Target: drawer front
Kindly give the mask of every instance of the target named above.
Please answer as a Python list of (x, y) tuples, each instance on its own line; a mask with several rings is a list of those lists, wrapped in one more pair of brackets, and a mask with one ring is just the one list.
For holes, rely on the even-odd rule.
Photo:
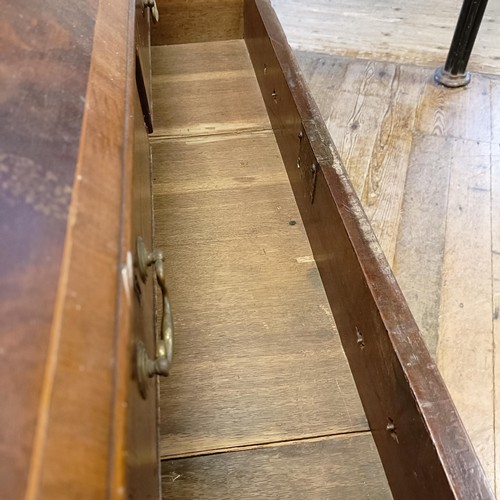
[(159, 498), (159, 465), (157, 435), (157, 377), (140, 377), (139, 370), (140, 357), (147, 353), (148, 358), (154, 360), (156, 356), (154, 300), (153, 296), (154, 286), (154, 267), (148, 267), (145, 281), (138, 266), (137, 241), (141, 238), (147, 251), (152, 249), (152, 206), (151, 183), (151, 158), (149, 141), (143, 117), (139, 94), (136, 88), (134, 104), (135, 122), (132, 222), (132, 240), (131, 245), (134, 264), (132, 301), (132, 321), (131, 350), (132, 376), (129, 389), (127, 460), (127, 490), (128, 498)]
[(150, 28), (152, 16), (151, 13), (152, 9), (146, 5), (148, 0), (136, 0), (135, 33), (136, 57), (136, 77), (144, 120), (150, 134), (153, 128), (152, 91), (151, 62)]

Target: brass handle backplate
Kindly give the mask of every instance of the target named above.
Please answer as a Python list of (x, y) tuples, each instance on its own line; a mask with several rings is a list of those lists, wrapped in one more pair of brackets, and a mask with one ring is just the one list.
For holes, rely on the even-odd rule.
[(156, 359), (152, 360), (148, 355), (145, 346), (142, 342), (137, 342), (137, 376), (141, 393), (145, 397), (147, 384), (147, 380), (155, 375), (164, 376), (168, 376), (173, 359), (173, 350), (174, 328), (172, 311), (164, 276), (164, 257), (162, 251), (154, 250), (149, 253), (142, 238), (138, 237), (136, 242), (137, 260), (137, 266), (141, 280), (146, 284), (148, 273), (148, 268), (153, 266), (158, 286), (162, 294), (162, 313), (160, 338), (157, 342)]

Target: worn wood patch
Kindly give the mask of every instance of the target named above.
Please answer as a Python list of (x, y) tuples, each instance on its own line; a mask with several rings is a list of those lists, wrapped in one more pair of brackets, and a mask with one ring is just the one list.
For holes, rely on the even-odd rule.
[(436, 356), (439, 367), (490, 479), (494, 479), (494, 404), (492, 302), (492, 280), (491, 259), (481, 257), (490, 255), (491, 248), (490, 161), (490, 143), (456, 140), (451, 144), (450, 170), (450, 180), (443, 261), (439, 329)]
[(297, 56), (312, 93), (318, 97), (318, 106), (335, 143), (357, 194), (389, 263), (393, 263), (407, 171), (412, 144), (417, 106), (427, 81), (426, 70), (412, 67), (382, 62), (348, 59), (343, 57), (298, 51)]
[(448, 198), (452, 141), (446, 138), (431, 136), (416, 136), (413, 140), (412, 151), (409, 162), (394, 263), (393, 269), (423, 336), (430, 353), (435, 357), (437, 348), (438, 336), (440, 300), (442, 281), (443, 256), (445, 245), (446, 215), (448, 204)]

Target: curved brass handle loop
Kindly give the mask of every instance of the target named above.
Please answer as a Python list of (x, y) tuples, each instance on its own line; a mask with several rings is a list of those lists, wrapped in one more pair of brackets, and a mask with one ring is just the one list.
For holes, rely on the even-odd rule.
[(174, 324), (171, 305), (165, 281), (164, 270), (164, 257), (162, 252), (157, 250), (150, 252), (147, 251), (142, 237), (137, 237), (137, 262), (140, 276), (144, 284), (147, 280), (147, 271), (148, 267), (154, 266), (155, 273), (157, 282), (162, 294), (162, 313), (160, 339), (157, 343), (157, 356), (155, 360), (151, 360), (145, 351), (145, 349), (141, 349), (140, 359), (138, 361), (142, 378), (146, 375), (151, 378), (155, 375), (168, 376), (173, 359)]
[(154, 362), (154, 369), (148, 373), (150, 377), (154, 375), (168, 376), (170, 367), (173, 360), (173, 349), (174, 327), (172, 311), (164, 276), (164, 258), (162, 252), (157, 251), (152, 253), (153, 254), (156, 279), (162, 293), (163, 310), (162, 313), (160, 340), (157, 347), (157, 358)]

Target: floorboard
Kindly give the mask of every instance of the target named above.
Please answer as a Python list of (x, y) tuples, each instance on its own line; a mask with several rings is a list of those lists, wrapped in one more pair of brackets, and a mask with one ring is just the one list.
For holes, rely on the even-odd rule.
[(350, 178), (377, 235), (389, 263), (393, 263), (407, 168), (411, 152), (417, 109), (416, 103), (421, 100), (427, 81), (426, 73), (418, 68), (390, 63), (357, 60), (298, 51), (297, 56), (318, 102), (320, 109), (349, 174)]
[(494, 406), (491, 257), (490, 156), (490, 144), (459, 140), (452, 140), (450, 163), (450, 175), (441, 289), (440, 313), (436, 359), (439, 367), (489, 478), (494, 482)]
[[(462, 4), (462, 0), (443, 0), (437, 6), (434, 0), (422, 0), (418, 2), (404, 2), (400, 0), (382, 0), (375, 2), (368, 0), (335, 0), (314, 0), (306, 2), (299, 0), (271, 0), (292, 46), (297, 49), (364, 59), (410, 64), (434, 68), (443, 65), (447, 55)], [(469, 64), (470, 71), (500, 74), (500, 45), (498, 41), (500, 34), (500, 3), (489, 1)]]
[(438, 336), (443, 260), (445, 241), (446, 220), (451, 162), (451, 141), (445, 137), (416, 135), (413, 140), (412, 152), (409, 161), (394, 262), (393, 268), (413, 314), (416, 319), (431, 355), (436, 359)]
[(287, 499), (292, 500), (315, 499), (362, 499), (383, 500), (392, 498), (384, 479), (380, 464), (374, 459), (376, 452), (370, 434), (363, 433), (350, 436), (341, 436), (304, 442), (286, 443), (281, 445), (243, 451), (169, 461), (163, 463), (162, 472), (163, 499), (205, 499), (223, 500), (246, 499)]
[[(494, 369), (494, 384), (495, 418), (494, 427), (495, 431), (500, 428), (500, 343), (499, 339), (500, 331), (500, 144), (496, 143), (491, 145), (491, 205), (492, 243), (491, 251), (492, 271), (492, 321), (493, 325)], [(500, 491), (500, 460), (499, 456), (500, 452), (500, 431), (495, 432), (495, 464), (496, 492), (498, 498)]]
[(434, 83), (431, 78), (425, 88), (424, 94), (419, 104), (415, 126), (418, 131), (426, 135), (434, 135), (489, 143), (491, 139), (491, 123), (492, 119), (491, 106), (491, 95), (490, 88), (491, 76), (475, 74), (474, 79), (467, 88), (449, 89)]

